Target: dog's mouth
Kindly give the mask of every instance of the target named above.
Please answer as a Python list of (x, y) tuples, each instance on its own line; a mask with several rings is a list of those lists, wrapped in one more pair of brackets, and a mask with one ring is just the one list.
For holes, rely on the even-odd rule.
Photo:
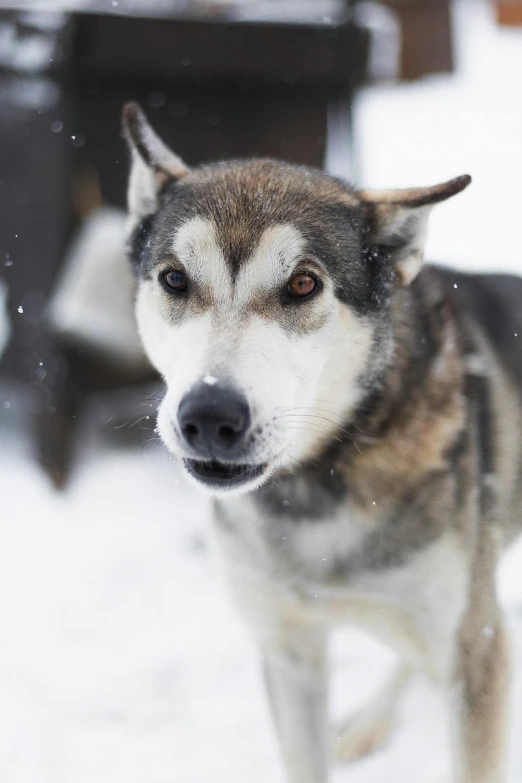
[(205, 485), (215, 487), (223, 487), (230, 488), (239, 486), (255, 479), (262, 475), (267, 466), (263, 464), (251, 465), (253, 464), (232, 464), (220, 462), (215, 460), (209, 461), (202, 461), (190, 459), (184, 459), (184, 463), (188, 473)]

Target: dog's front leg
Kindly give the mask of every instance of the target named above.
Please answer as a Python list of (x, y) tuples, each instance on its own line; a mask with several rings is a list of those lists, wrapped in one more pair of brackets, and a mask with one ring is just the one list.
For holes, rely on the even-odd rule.
[(508, 729), (510, 666), (509, 641), (500, 610), (486, 624), (479, 628), (471, 618), (464, 621), (458, 654), (458, 667), (456, 687), (456, 697), (452, 705), (454, 730), (453, 735), (455, 770), (455, 783), (505, 783)]
[(286, 766), (288, 783), (326, 783), (328, 778), (327, 727), (327, 681), (325, 659), (325, 636), (324, 631), (309, 627), (292, 632), (286, 631), (282, 640), (278, 637), (277, 645), (271, 644), (264, 652), (264, 670), (269, 697), (283, 757)]

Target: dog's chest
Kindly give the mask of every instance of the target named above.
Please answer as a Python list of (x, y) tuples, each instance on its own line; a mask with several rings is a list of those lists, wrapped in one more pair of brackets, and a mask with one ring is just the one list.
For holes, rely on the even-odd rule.
[(365, 514), (345, 503), (332, 507), (328, 516), (315, 517), (311, 514), (305, 518), (296, 517), (295, 509), (283, 505), (275, 512), (246, 497), (215, 507), (219, 533), (228, 553), (233, 560), (265, 574), (274, 581), (290, 585), (307, 581), (329, 583), (343, 572), (346, 580), (348, 563), (361, 551), (365, 538), (377, 525), (377, 517)]
[(449, 661), (451, 651), (446, 646), (464, 605), (465, 583), (462, 556), (452, 534), (441, 537), (424, 548), (392, 561), (388, 567), (376, 566), (371, 543), (386, 524), (381, 515), (386, 515), (386, 510), (377, 508), (374, 514), (367, 514), (345, 501), (331, 519), (298, 521), (290, 516), (267, 517), (248, 497), (217, 509), (218, 538), (225, 556), (236, 600), (243, 614), (262, 638), (303, 623), (314, 623), (327, 626), (355, 624), (373, 633), (395, 648), (419, 658), (431, 657), (429, 650), (439, 649), (438, 658), (442, 661)]
[[(280, 613), (290, 622), (320, 614), (321, 623), (330, 614), (346, 613), (352, 597), (358, 605), (366, 589), (370, 572), (360, 557), (368, 531), (376, 523), (363, 515), (351, 513), (343, 504), (331, 518), (298, 520), (291, 514), (270, 515), (247, 497), (219, 507), (216, 515), (218, 537), (239, 602), (249, 614)], [(338, 616), (332, 623), (340, 622)]]

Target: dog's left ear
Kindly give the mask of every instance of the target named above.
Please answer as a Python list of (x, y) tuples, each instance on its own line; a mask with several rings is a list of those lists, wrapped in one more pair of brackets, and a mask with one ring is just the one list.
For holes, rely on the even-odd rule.
[(459, 193), (471, 183), (470, 175), (463, 175), (442, 184), (427, 188), (381, 191), (362, 191), (360, 195), (363, 215), (368, 233), (367, 243), (374, 246), (378, 245), (383, 246), (389, 250), (399, 278), (404, 285), (409, 284), (419, 272), (422, 263), (427, 233), (427, 226), (429, 214), (433, 206)]
[(123, 132), (131, 151), (132, 161), (128, 192), (128, 207), (132, 222), (136, 222), (156, 211), (159, 191), (168, 179), (177, 179), (185, 175), (189, 170), (182, 160), (170, 150), (156, 134), (148, 122), (146, 117), (139, 104), (130, 101), (122, 108), (122, 120)]

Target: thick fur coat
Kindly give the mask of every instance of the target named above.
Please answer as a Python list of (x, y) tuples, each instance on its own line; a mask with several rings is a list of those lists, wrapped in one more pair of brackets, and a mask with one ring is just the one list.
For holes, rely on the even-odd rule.
[(132, 156), (128, 236), (129, 255), (138, 279), (137, 318), (143, 345), (168, 387), (157, 418), (162, 439), (197, 485), (215, 498), (216, 527), (238, 606), (251, 627), (262, 654), (267, 685), (289, 783), (327, 783), (331, 747), (328, 728), (326, 645), (330, 627), (357, 623), (395, 648), (402, 661), (384, 693), (345, 727), (336, 746), (338, 755), (351, 760), (377, 747), (388, 737), (398, 698), (414, 669), (425, 671), (443, 686), (452, 720), (455, 782), (462, 783), (503, 783), (505, 771), (509, 684), (509, 647), (495, 591), (495, 571), (500, 553), (520, 529), (522, 358), (517, 344), (522, 337), (522, 280), (501, 276), (466, 275), (422, 265), (428, 215), (433, 205), (461, 191), (471, 179), (464, 176), (435, 187), (396, 191), (362, 192), (320, 172), (271, 160), (232, 161), (190, 170), (155, 135), (135, 103), (124, 110), (124, 125)]

